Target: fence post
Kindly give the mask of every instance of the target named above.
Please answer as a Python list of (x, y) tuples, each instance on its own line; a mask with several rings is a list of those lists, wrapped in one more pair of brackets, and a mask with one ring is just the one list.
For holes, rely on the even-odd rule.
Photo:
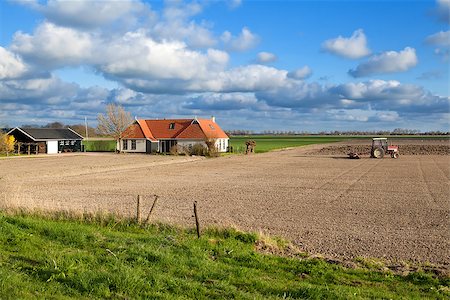
[(137, 198), (136, 216), (136, 223), (139, 224), (141, 219), (140, 206), (141, 199), (141, 195), (138, 195)]
[(153, 211), (159, 197), (158, 195), (154, 195), (155, 197), (154, 201), (150, 210), (144, 223), (145, 224), (147, 224), (150, 218), (152, 211)]
[(201, 234), (200, 236), (200, 226), (198, 217), (197, 208), (197, 201), (194, 201), (194, 213), (196, 225), (196, 229), (198, 238), (200, 238)]

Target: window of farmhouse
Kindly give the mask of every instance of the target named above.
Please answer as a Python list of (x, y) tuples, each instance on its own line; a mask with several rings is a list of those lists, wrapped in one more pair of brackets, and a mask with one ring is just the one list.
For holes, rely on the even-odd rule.
[(124, 139), (123, 142), (123, 150), (127, 150), (128, 148), (128, 140)]
[(170, 123), (169, 125), (169, 129), (174, 129), (175, 127), (175, 123)]
[(131, 150), (136, 150), (136, 140), (131, 140)]

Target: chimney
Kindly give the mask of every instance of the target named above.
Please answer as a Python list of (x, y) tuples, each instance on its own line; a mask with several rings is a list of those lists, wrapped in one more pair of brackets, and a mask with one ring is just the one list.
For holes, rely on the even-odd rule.
[(215, 117), (213, 116), (211, 116), (211, 120), (214, 124), (215, 122)]

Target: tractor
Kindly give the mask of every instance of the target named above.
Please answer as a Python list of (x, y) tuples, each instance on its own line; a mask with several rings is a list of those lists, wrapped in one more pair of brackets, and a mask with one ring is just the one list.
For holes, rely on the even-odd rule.
[(398, 146), (390, 145), (388, 145), (388, 141), (387, 138), (373, 138), (372, 140), (371, 155), (372, 158), (383, 158), (385, 154), (389, 154), (392, 158), (398, 158), (399, 156)]

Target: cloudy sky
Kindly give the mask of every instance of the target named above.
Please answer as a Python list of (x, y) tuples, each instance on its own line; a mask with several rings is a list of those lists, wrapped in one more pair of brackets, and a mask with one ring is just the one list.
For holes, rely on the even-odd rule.
[(424, 130), (449, 130), (450, 107), (449, 86), (450, 35), (449, 24), (450, 0), (426, 1), (251, 1), (239, 0), (217, 1), (171, 1), (119, 0), (115, 1), (3, 0), (0, 4), (0, 125), (41, 124), (58, 121), (68, 124), (82, 123), (86, 117), (91, 125), (95, 125), (97, 113), (103, 112), (106, 104), (112, 102), (121, 104), (137, 118), (208, 117), (214, 115), (224, 129), (320, 131), (324, 130), (385, 129), (404, 128)]

